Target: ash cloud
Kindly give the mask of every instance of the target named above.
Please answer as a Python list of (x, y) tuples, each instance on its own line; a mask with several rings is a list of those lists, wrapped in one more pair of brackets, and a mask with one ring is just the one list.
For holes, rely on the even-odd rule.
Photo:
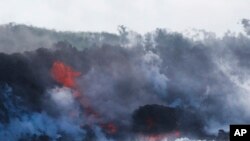
[[(169, 32), (165, 29), (161, 29), (142, 35), (129, 31), (123, 26), (119, 29), (119, 35), (107, 33), (64, 33), (41, 29), (38, 35), (32, 34), (39, 29), (27, 26), (20, 31), (32, 33), (16, 40), (19, 35), (18, 25), (3, 27), (0, 34), (11, 33), (0, 40), (0, 46), (6, 46), (1, 48), (0, 59), (0, 102), (0, 128), (1, 132), (0, 138), (12, 140), (53, 140), (108, 141), (149, 140), (153, 138), (163, 139), (169, 136), (175, 140), (205, 139), (210, 140), (227, 140), (228, 124), (238, 124), (249, 123), (250, 116), (249, 105), (250, 78), (249, 74), (250, 38), (242, 34), (225, 34), (221, 39), (203, 31), (204, 38), (199, 40), (185, 36), (181, 33)], [(54, 80), (51, 74), (51, 69), (55, 61), (60, 61), (82, 74), (76, 78), (77, 89), (66, 87)], [(43, 37), (39, 42), (25, 39), (38, 38), (41, 32)], [(244, 28), (248, 29), (249, 21), (242, 21)], [(14, 43), (6, 45), (6, 41)], [(179, 136), (172, 135), (173, 131)], [(10, 50), (6, 49), (10, 46)]]

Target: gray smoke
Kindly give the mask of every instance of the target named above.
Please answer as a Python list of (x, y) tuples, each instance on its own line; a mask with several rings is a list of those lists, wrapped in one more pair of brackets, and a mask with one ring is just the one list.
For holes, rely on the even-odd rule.
[(30, 113), (21, 107), (20, 102), (21, 98), (14, 96), (12, 92), (12, 88), (7, 85), (2, 87), (1, 95), (4, 101), (3, 102), (4, 107), (8, 108), (9, 119), (8, 123), (0, 123), (0, 140), (16, 141), (23, 140), (38, 140), (38, 137), (45, 136), (49, 139), (53, 140), (53, 141), (58, 139), (62, 136), (67, 136), (73, 140), (78, 141), (82, 141), (85, 136), (85, 132), (80, 127), (78, 121), (75, 121), (66, 116), (63, 116), (56, 118), (49, 116), (46, 112), (42, 112), (38, 113), (36, 112)]
[[(0, 83), (2, 87), (0, 101), (0, 114), (2, 118), (0, 120), (1, 140), (19, 140), (27, 138), (43, 138), (40, 136), (47, 136), (48, 140), (105, 140), (109, 141), (118, 140), (147, 140), (148, 133), (142, 133), (138, 134), (133, 131), (133, 113), (145, 105), (159, 105), (172, 108), (177, 112), (178, 119), (175, 124), (180, 133), (178, 141), (196, 139), (216, 139), (219, 128), (228, 131), (228, 125), (249, 123), (250, 115), (249, 104), (250, 80), (249, 71), (250, 41), (249, 37), (243, 34), (234, 34), (228, 33), (220, 38), (206, 32), (201, 32), (204, 38), (197, 40), (192, 37), (185, 36), (181, 33), (171, 32), (164, 29), (158, 29), (153, 32), (142, 35), (129, 31), (123, 25), (119, 29), (119, 35), (108, 33), (68, 33), (39, 29), (39, 34), (35, 34), (39, 28), (27, 27), (19, 29), (19, 25), (3, 26), (0, 35), (6, 34), (9, 36), (1, 36), (0, 45), (5, 47), (1, 48), (0, 61)], [(86, 114), (87, 109), (73, 96), (76, 90), (64, 86), (53, 79), (50, 72), (53, 62), (60, 60), (82, 74), (76, 80), (80, 95), (88, 101), (89, 105), (98, 115), (99, 119), (93, 119)], [(117, 130), (115, 134), (109, 134), (102, 124), (110, 122), (116, 125)], [(246, 32), (248, 33), (249, 21), (244, 19), (242, 23)], [(166, 113), (162, 113), (162, 117), (166, 117)], [(144, 123), (138, 118), (137, 122)], [(156, 113), (161, 117), (161, 112)], [(154, 109), (148, 109), (154, 113)], [(24, 32), (28, 33), (20, 36)], [(161, 131), (171, 131), (162, 129)]]

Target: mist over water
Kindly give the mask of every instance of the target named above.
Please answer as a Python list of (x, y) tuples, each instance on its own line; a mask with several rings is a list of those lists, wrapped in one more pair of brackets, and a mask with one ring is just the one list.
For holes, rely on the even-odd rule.
[(213, 33), (202, 32), (203, 38), (197, 40), (191, 36), (186, 36), (182, 33), (170, 32), (164, 29), (158, 29), (145, 35), (141, 35), (124, 27), (119, 27), (119, 34), (104, 33), (90, 33), (82, 32), (76, 33), (60, 32), (21, 25), (1, 25), (0, 31), (0, 140), (17, 141), (154, 141), (187, 141), (206, 140), (227, 141), (229, 124), (242, 124), (250, 122), (249, 98), (250, 86), (250, 65), (249, 61), (250, 57), (249, 20), (245, 19), (241, 21), (246, 32), (238, 34), (227, 33), (222, 37), (216, 37)]

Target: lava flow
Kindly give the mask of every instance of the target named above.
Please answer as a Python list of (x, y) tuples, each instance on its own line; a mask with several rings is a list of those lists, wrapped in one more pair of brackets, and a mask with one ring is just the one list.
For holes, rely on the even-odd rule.
[(72, 68), (66, 65), (62, 62), (58, 61), (55, 61), (53, 64), (51, 71), (53, 77), (58, 83), (62, 84), (67, 87), (72, 88), (76, 88), (75, 78), (80, 76), (81, 73), (73, 70)]
[(60, 61), (55, 61), (52, 66), (51, 71), (52, 77), (53, 77), (55, 81), (64, 86), (70, 88), (74, 91), (73, 93), (73, 97), (78, 101), (84, 110), (86, 115), (89, 117), (93, 118), (97, 121), (101, 122), (99, 124), (105, 132), (109, 134), (113, 134), (117, 133), (117, 126), (113, 123), (112, 122), (106, 123), (102, 123), (102, 120), (100, 116), (90, 105), (87, 99), (82, 95), (80, 90), (77, 86), (76, 82), (76, 78), (80, 76), (81, 74), (80, 72), (76, 71), (69, 66)]
[[(87, 99), (83, 96), (82, 95), (79, 88), (78, 87), (76, 83), (76, 78), (80, 76), (81, 74), (80, 72), (76, 71), (69, 66), (64, 64), (63, 62), (59, 61), (55, 61), (52, 66), (51, 70), (51, 74), (55, 81), (64, 86), (72, 89), (73, 91), (73, 96), (87, 112), (88, 113), (90, 113), (89, 111), (93, 111), (90, 107), (87, 101)], [(92, 113), (96, 113), (95, 112), (91, 112)]]

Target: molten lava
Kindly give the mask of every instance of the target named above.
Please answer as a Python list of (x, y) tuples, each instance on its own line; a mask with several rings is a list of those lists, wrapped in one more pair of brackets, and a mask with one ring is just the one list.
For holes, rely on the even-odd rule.
[[(115, 124), (111, 122), (107, 123), (103, 123), (102, 119), (98, 113), (91, 107), (87, 99), (81, 93), (79, 89), (76, 84), (76, 78), (80, 76), (81, 74), (81, 73), (76, 71), (69, 66), (60, 61), (55, 61), (52, 66), (51, 70), (51, 74), (55, 81), (56, 81), (66, 87), (70, 88), (74, 91), (72, 95), (77, 100), (84, 110), (84, 112), (88, 117), (93, 118), (97, 121), (102, 122), (98, 124), (104, 129), (106, 133), (110, 134), (114, 134), (117, 133), (118, 129), (116, 125)], [(71, 117), (75, 117), (76, 115), (76, 114), (73, 110), (70, 115)]]
[(51, 71), (51, 73), (53, 77), (58, 83), (62, 84), (67, 87), (71, 88), (75, 88), (76, 87), (75, 78), (79, 76), (80, 76), (81, 73), (73, 70), (70, 66), (65, 65), (63, 62), (59, 61), (55, 61), (53, 64)]

